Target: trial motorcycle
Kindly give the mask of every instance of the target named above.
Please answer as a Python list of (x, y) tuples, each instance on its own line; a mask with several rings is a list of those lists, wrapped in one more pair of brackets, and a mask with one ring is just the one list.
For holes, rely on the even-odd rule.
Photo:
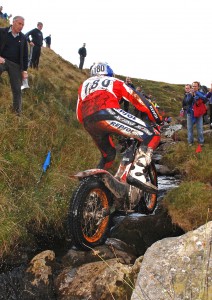
[(79, 179), (79, 184), (71, 198), (68, 216), (68, 226), (71, 240), (77, 249), (88, 250), (104, 243), (109, 236), (111, 225), (111, 219), (116, 211), (122, 211), (126, 214), (130, 214), (135, 212), (147, 214), (152, 214), (157, 206), (157, 195), (158, 179), (154, 161), (145, 169), (145, 177), (150, 186), (154, 186), (154, 191), (141, 189), (127, 182), (127, 176), (134, 161), (141, 151), (145, 150), (138, 141), (134, 139), (126, 140), (126, 150), (123, 152), (121, 161), (116, 174), (114, 175), (107, 171), (102, 169), (93, 169), (82, 171), (70, 177)]

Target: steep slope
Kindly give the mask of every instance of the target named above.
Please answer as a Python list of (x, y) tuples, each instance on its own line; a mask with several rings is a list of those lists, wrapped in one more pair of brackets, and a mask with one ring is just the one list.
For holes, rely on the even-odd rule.
[[(88, 70), (81, 71), (75, 66), (58, 55), (52, 49), (42, 48), (41, 60), (39, 70), (29, 69), (29, 81), (30, 89), (23, 90), (23, 113), (21, 117), (14, 115), (10, 109), (12, 101), (8, 77), (4, 73), (0, 79), (0, 199), (0, 255), (22, 241), (27, 241), (34, 238), (34, 235), (45, 227), (52, 226), (59, 236), (65, 234), (63, 226), (66, 219), (69, 201), (75, 182), (70, 180), (69, 176), (78, 171), (95, 166), (99, 158), (99, 154), (91, 139), (76, 119), (75, 112), (78, 86), (88, 77)], [(183, 92), (183, 86), (132, 78), (134, 85), (142, 85), (146, 93), (151, 93), (156, 99), (162, 110), (173, 117), (178, 115), (181, 105), (181, 96)], [(46, 172), (42, 173), (42, 165), (49, 150), (51, 153), (51, 163)], [(116, 76), (124, 80), (124, 76)]]

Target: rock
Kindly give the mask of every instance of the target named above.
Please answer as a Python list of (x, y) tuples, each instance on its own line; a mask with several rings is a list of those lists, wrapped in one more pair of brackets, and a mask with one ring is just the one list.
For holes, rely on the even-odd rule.
[(67, 253), (62, 259), (62, 262), (64, 266), (68, 266), (77, 267), (83, 264), (99, 261), (106, 260), (114, 258), (118, 258), (122, 259), (122, 262), (128, 264), (133, 264), (137, 257), (134, 248), (119, 240), (118, 239), (108, 238), (105, 244), (105, 245), (94, 247), (96, 248), (92, 251), (79, 251), (74, 249), (70, 249)]
[(175, 132), (180, 130), (181, 128), (182, 130), (182, 124), (177, 124), (173, 125), (169, 126), (170, 127), (166, 129), (163, 133), (163, 135), (166, 137), (170, 137), (168, 138), (172, 137)]
[(175, 175), (175, 171), (174, 170), (170, 170), (168, 166), (157, 164), (155, 164), (155, 165), (158, 175)]
[(55, 282), (57, 297), (58, 300), (73, 300), (88, 299), (97, 300), (120, 299), (130, 299), (134, 286), (132, 282), (134, 274), (132, 266), (121, 263), (119, 258), (116, 258), (105, 261), (101, 261), (90, 263), (74, 268), (66, 268), (57, 278)]
[(30, 265), (26, 271), (26, 272), (31, 273), (33, 280), (31, 281), (32, 285), (37, 286), (43, 283), (46, 285), (50, 284), (49, 283), (49, 277), (52, 276), (52, 269), (50, 263), (55, 260), (55, 253), (49, 249), (38, 254), (31, 260)]
[(53, 251), (47, 250), (40, 253), (33, 258), (28, 266), (24, 265), (24, 264), (0, 275), (0, 285), (1, 289), (0, 300), (13, 300), (17, 299), (26, 300), (32, 300), (43, 299), (56, 300), (55, 295), (53, 283), (53, 278), (55, 259), (55, 255)]
[(135, 248), (137, 256), (143, 255), (150, 246), (157, 241), (166, 237), (178, 236), (184, 233), (184, 231), (175, 225), (172, 224), (171, 218), (168, 214), (166, 209), (160, 204), (157, 209), (154, 216), (153, 214), (148, 216), (140, 214), (133, 214), (126, 217), (120, 217), (121, 221), (118, 218), (117, 222), (115, 219), (115, 226), (111, 230), (110, 237), (118, 239)]
[(131, 300), (158, 299), (156, 300), (174, 299), (178, 300), (193, 299), (210, 300), (212, 293), (212, 262), (211, 257), (212, 221), (200, 227), (197, 230), (189, 232), (179, 237), (163, 239), (155, 243), (147, 250), (144, 256), (134, 290), (132, 295)]

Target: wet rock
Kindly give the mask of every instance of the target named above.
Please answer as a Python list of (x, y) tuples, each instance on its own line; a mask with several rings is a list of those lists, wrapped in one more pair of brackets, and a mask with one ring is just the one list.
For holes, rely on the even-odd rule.
[(53, 265), (55, 261), (55, 256), (53, 251), (46, 251), (42, 252), (33, 258), (27, 267), (24, 263), (23, 265), (12, 270), (1, 274), (0, 277), (0, 285), (1, 289), (0, 300), (19, 300), (17, 299), (25, 300), (29, 300), (46, 299), (52, 300), (56, 299), (53, 284), (53, 275), (54, 269)]
[(166, 209), (160, 204), (156, 211), (155, 215), (149, 215), (149, 216), (138, 214), (133, 214), (126, 217), (121, 217), (115, 221), (115, 226), (111, 229), (111, 233), (110, 237), (119, 239), (123, 241), (127, 244), (135, 248), (138, 256), (143, 255), (150, 246), (157, 241), (166, 237), (178, 236), (184, 233), (182, 229), (172, 224), (171, 218), (168, 214)]

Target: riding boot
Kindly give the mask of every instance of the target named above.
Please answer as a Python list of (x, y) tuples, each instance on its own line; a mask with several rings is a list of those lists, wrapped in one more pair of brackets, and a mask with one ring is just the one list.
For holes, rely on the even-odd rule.
[(153, 149), (149, 148), (148, 148), (146, 152), (145, 152), (140, 149), (137, 154), (134, 162), (128, 175), (127, 180), (128, 183), (150, 193), (156, 193), (158, 189), (157, 187), (150, 182), (147, 182), (145, 174), (147, 172), (147, 168), (151, 162), (152, 157), (153, 153)]
[(123, 152), (123, 157), (120, 164), (118, 169), (115, 175), (113, 176), (117, 179), (121, 181), (125, 181), (126, 179), (127, 172), (129, 169), (129, 165), (132, 163), (134, 155), (134, 149), (135, 145), (132, 143), (130, 147), (126, 149), (124, 153)]

